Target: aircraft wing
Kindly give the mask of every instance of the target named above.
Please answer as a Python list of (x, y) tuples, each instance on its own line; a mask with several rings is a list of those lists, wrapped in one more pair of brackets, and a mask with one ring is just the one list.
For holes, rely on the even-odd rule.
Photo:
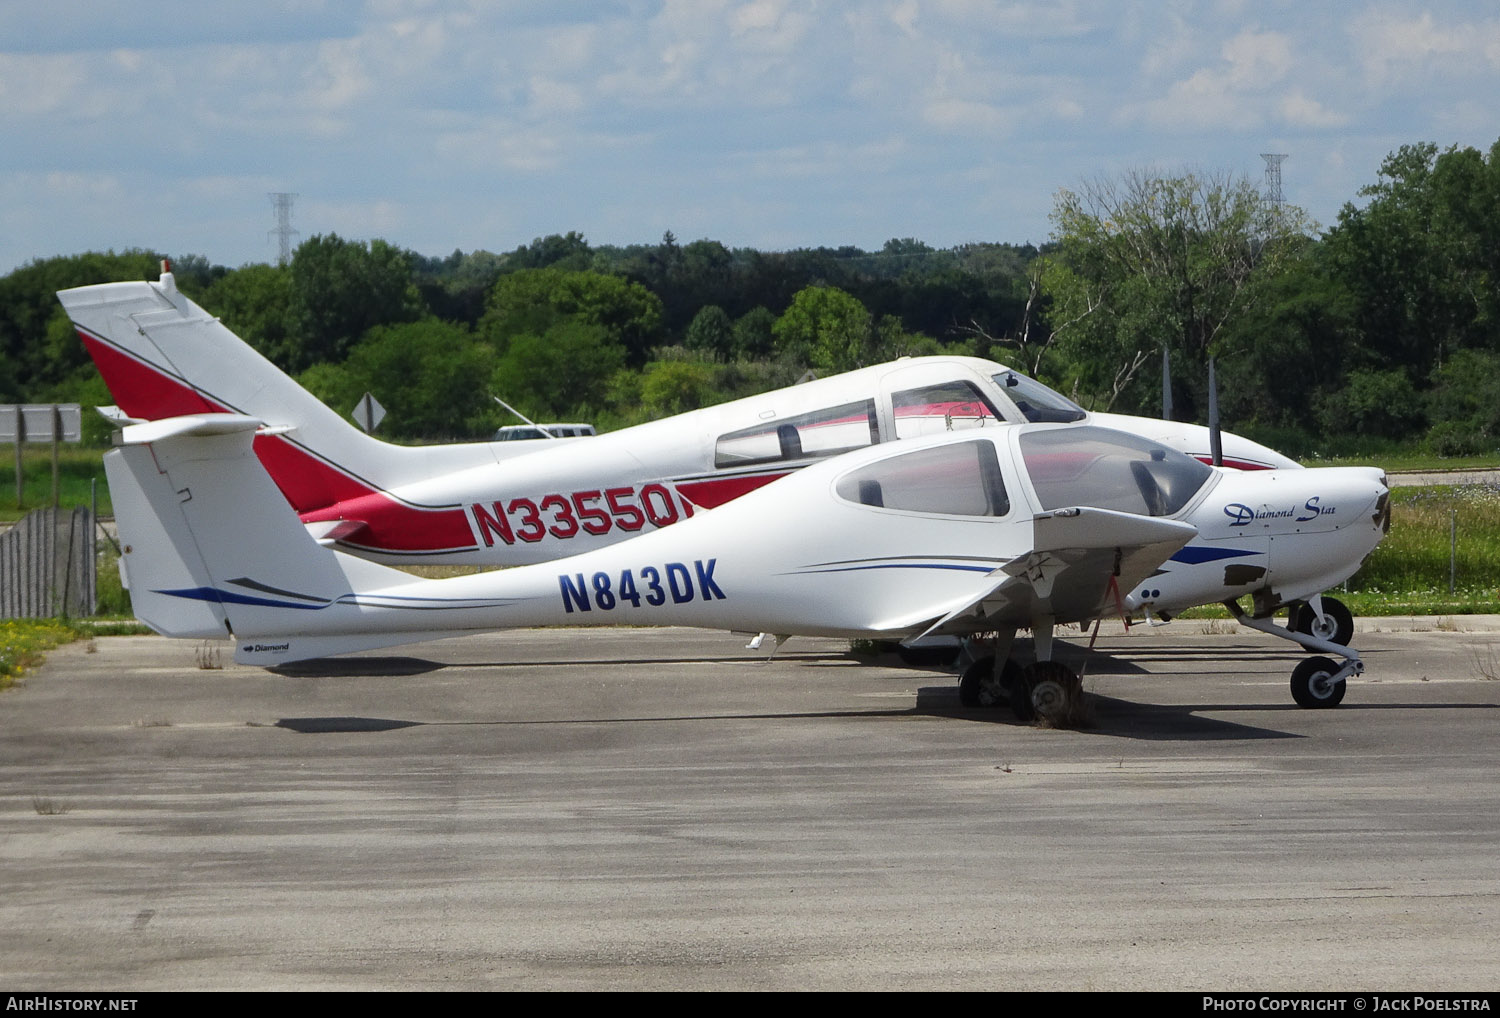
[(1113, 609), (1110, 581), (1114, 580), (1122, 593), (1130, 590), (1197, 534), (1196, 528), (1186, 523), (1095, 508), (1069, 508), (1035, 516), (1033, 550), (1015, 557), (985, 577), (985, 584), (938, 611), (904, 619), (891, 619), (879, 628), (893, 632), (924, 627), (914, 639), (935, 635), (961, 635), (1009, 627), (1027, 628), (1043, 617), (1062, 622), (1087, 621)]

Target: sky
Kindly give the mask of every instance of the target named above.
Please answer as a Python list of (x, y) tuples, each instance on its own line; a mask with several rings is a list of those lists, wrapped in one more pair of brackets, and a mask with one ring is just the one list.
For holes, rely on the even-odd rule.
[(386, 241), (427, 255), (510, 250), (547, 234), (579, 231), (594, 245), (656, 243), (665, 234), (764, 250), (850, 245), (876, 250), (888, 239), (913, 237), (939, 248), (972, 242), (1044, 243), (1056, 191), (1143, 170), (1265, 176), (1263, 153), (1282, 153), (1283, 195), (1327, 229), (1400, 145), (1424, 142), (1489, 150), (1500, 136), (1500, 7), (1491, 0), (1372, 2), (1194, 0), (595, 0), (151, 0), (0, 0), (0, 274), (53, 255), (144, 247), (234, 267), (278, 258), (272, 193), (292, 193), (293, 244), (319, 233)]

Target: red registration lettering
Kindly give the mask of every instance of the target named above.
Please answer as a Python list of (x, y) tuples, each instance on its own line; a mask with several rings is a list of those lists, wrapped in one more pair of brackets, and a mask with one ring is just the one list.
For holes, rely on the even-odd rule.
[(615, 517), (616, 523), (622, 530), (633, 531), (641, 529), (645, 523), (645, 515), (638, 506), (622, 504), (619, 500), (622, 496), (634, 497), (635, 493), (633, 488), (622, 487), (605, 490), (606, 500)]
[(539, 542), (546, 533), (546, 529), (542, 522), (538, 508), (530, 499), (518, 498), (511, 501), (507, 507), (508, 514), (522, 513), (516, 534), (521, 540), (530, 543)]
[(582, 523), (583, 530), (594, 535), (602, 535), (608, 532), (611, 526), (611, 518), (604, 510), (591, 505), (603, 496), (599, 490), (575, 492), (572, 497), (573, 504)]
[(481, 537), (486, 547), (493, 547), (493, 537), (498, 535), (506, 545), (514, 544), (514, 537), (503, 507), (503, 503), (496, 501), (493, 505), (494, 516), (482, 504), (472, 504), (471, 509)]
[(628, 532), (640, 531), (648, 522), (654, 527), (665, 527), (694, 514), (692, 504), (684, 498), (680, 507), (672, 490), (662, 483), (650, 483), (638, 490), (628, 487), (547, 494), (537, 501), (524, 497), (487, 504), (473, 503), (468, 508), (484, 547), (493, 547), (497, 537), (507, 546), (518, 540), (534, 544), (549, 535), (560, 540), (569, 540), (582, 532), (601, 537), (615, 527)]

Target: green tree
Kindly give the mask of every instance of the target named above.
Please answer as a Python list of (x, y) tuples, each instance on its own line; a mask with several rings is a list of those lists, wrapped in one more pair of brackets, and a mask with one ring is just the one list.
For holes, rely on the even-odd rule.
[(1455, 351), (1448, 361), (1434, 372), (1433, 386), (1429, 396), (1429, 419), (1433, 422), (1427, 441), (1439, 455), (1459, 455), (1476, 454), (1493, 449), (1500, 436), (1500, 353), (1476, 350)]
[(575, 231), (571, 231), (564, 235), (553, 234), (534, 239), (529, 245), (521, 247), (505, 256), (505, 268), (509, 271), (552, 267), (564, 271), (585, 271), (591, 267), (594, 253), (583, 235)]
[(776, 321), (772, 329), (778, 358), (832, 372), (846, 371), (865, 364), (871, 351), (871, 315), (858, 299), (836, 287), (812, 286), (798, 292), (787, 309)]
[(642, 408), (649, 417), (654, 419), (698, 409), (718, 401), (719, 393), (716, 387), (716, 373), (712, 365), (686, 361), (660, 361), (649, 364), (643, 372), (641, 387)]
[(1383, 162), (1377, 182), (1361, 190), (1364, 206), (1346, 205), (1326, 240), (1335, 274), (1353, 297), (1361, 350), (1366, 368), (1407, 367), (1415, 377), (1424, 379), (1456, 349), (1473, 348), (1500, 350), (1500, 158), (1499, 141), (1486, 156), (1471, 148), (1442, 151), (1430, 143), (1403, 146)]
[(73, 331), (55, 293), (59, 290), (101, 283), (159, 278), (161, 257), (152, 251), (130, 250), (118, 254), (91, 252), (79, 255), (36, 260), (0, 279), (0, 355), (7, 363), (10, 378), (9, 385), (19, 402), (42, 397), (70, 379), (92, 370), (86, 350)]
[(493, 367), (494, 353), (461, 325), (426, 318), (417, 322), (375, 326), (342, 364), (316, 364), (299, 377), (303, 385), (341, 413), (348, 415), (366, 392), (372, 393), (388, 412), (380, 433), (393, 438), (447, 438), (473, 436), (489, 429), (498, 415), (484, 383)]
[(572, 317), (559, 319), (540, 333), (512, 334), (491, 376), (492, 391), (532, 418), (588, 417), (603, 403), (612, 378), (626, 363), (626, 350), (601, 326)]
[(1054, 323), (1066, 323), (1056, 342), (1078, 385), (1106, 408), (1128, 393), (1127, 403), (1141, 409), (1155, 401), (1140, 387), (1140, 369), (1166, 351), (1195, 377), (1209, 355), (1223, 355), (1225, 328), (1257, 301), (1260, 280), (1275, 275), (1305, 235), (1306, 221), (1299, 209), (1263, 202), (1249, 179), (1188, 173), (1174, 178), (1138, 172), (1113, 180), (1092, 181), (1078, 191), (1059, 191), (1052, 215), (1056, 248), (1047, 258), (1041, 280)]
[(251, 346), (278, 365), (289, 366), (298, 362), (293, 335), (295, 326), (292, 309), (292, 280), (289, 268), (264, 264), (250, 264), (226, 273), (215, 280), (196, 300)]
[(764, 306), (757, 306), (735, 321), (733, 329), (733, 353), (736, 358), (748, 360), (761, 360), (769, 357), (774, 349), (774, 337), (773, 332), (776, 316)]
[(708, 355), (718, 359), (726, 359), (734, 355), (734, 326), (725, 310), (717, 305), (709, 305), (702, 308), (693, 319), (687, 330), (684, 345), (687, 349)]
[(424, 312), (408, 254), (380, 239), (366, 242), (348, 241), (333, 234), (314, 236), (297, 248), (290, 266), (290, 310), (295, 331), (280, 361), (287, 370), (299, 371), (319, 361), (341, 361), (367, 330), (377, 325), (416, 321)]
[(601, 329), (607, 338), (622, 348), (630, 364), (643, 364), (650, 347), (660, 341), (662, 316), (660, 300), (643, 286), (616, 276), (547, 268), (525, 270), (501, 276), (490, 295), (487, 309), (480, 326), (481, 334), (503, 353), (516, 335), (538, 335), (569, 318)]

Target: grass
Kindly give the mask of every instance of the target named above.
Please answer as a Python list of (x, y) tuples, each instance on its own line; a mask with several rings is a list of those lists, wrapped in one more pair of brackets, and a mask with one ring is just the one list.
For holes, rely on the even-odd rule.
[(40, 663), (46, 651), (58, 646), (89, 635), (84, 628), (74, 624), (57, 620), (10, 619), (0, 621), (0, 689), (7, 687), (26, 669)]
[(1386, 538), (1348, 583), (1346, 602), (1358, 614), (1467, 614), (1500, 612), (1500, 484), (1399, 488), (1392, 495), (1392, 527)]
[[(23, 447), (22, 468), (22, 506), (17, 505), (14, 444), (0, 444), (0, 522), (15, 522), (32, 510), (51, 506), (52, 466), (50, 445), (28, 444)], [(91, 482), (97, 480), (98, 512), (103, 516), (111, 515), (112, 510), (102, 462), (104, 449), (64, 445), (59, 454), (59, 504), (66, 507), (91, 505)]]
[(1403, 450), (1392, 452), (1383, 452), (1364, 455), (1312, 456), (1301, 461), (1307, 467), (1371, 466), (1378, 467), (1389, 472), (1410, 471), (1428, 472), (1495, 469), (1500, 466), (1495, 455), (1444, 457), (1418, 450)]

